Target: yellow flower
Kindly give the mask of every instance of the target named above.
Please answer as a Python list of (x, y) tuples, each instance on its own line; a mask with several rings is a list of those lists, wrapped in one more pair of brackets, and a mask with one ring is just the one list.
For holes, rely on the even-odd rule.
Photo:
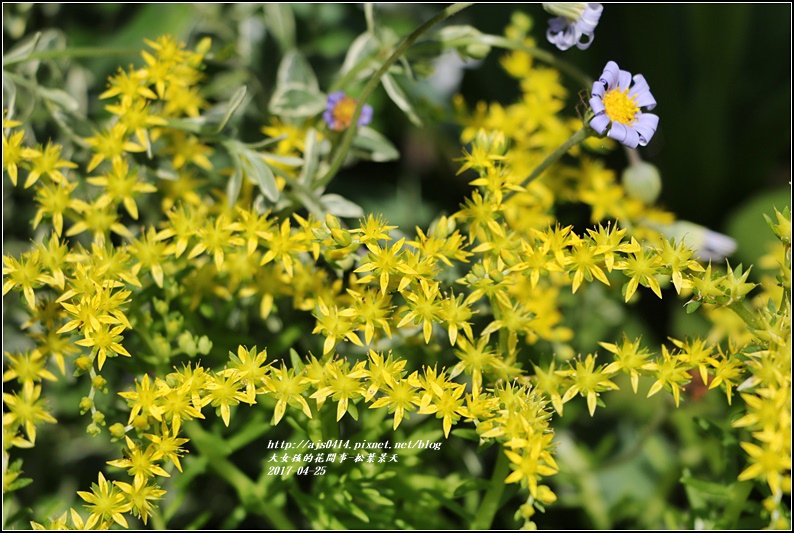
[(101, 177), (90, 177), (86, 180), (91, 184), (104, 187), (105, 191), (97, 201), (97, 205), (121, 202), (127, 211), (133, 219), (138, 220), (138, 210), (133, 194), (138, 193), (149, 193), (156, 192), (157, 188), (153, 185), (145, 183), (139, 181), (137, 168), (130, 172), (128, 161), (121, 158), (116, 158), (112, 160), (112, 170)]
[(350, 401), (358, 398), (364, 395), (364, 387), (360, 379), (366, 377), (365, 366), (367, 362), (362, 361), (358, 363), (351, 369), (346, 361), (342, 362), (338, 361), (331, 363), (327, 363), (325, 367), (328, 385), (318, 390), (310, 397), (318, 401), (318, 410), (328, 396), (338, 403), (336, 421), (340, 420), (351, 407)]
[(36, 433), (36, 425), (42, 422), (57, 423), (56, 419), (45, 409), (44, 400), (40, 399), (41, 385), (34, 385), (32, 381), (26, 381), (23, 386), (21, 396), (16, 391), (12, 394), (3, 392), (3, 401), (10, 412), (4, 413), (3, 420), (4, 426), (23, 427), (31, 444), (35, 443)]
[(125, 497), (132, 506), (131, 511), (135, 516), (139, 516), (146, 526), (148, 517), (155, 506), (150, 502), (153, 500), (160, 500), (166, 494), (165, 490), (160, 489), (155, 485), (148, 485), (146, 480), (136, 478), (135, 482), (131, 485), (123, 482), (115, 482), (116, 486), (125, 494)]
[(302, 394), (308, 389), (308, 384), (304, 382), (303, 377), (295, 372), (294, 368), (287, 369), (282, 361), (282, 366), (278, 369), (272, 369), (264, 379), (265, 386), (270, 392), (277, 399), (277, 403), (274, 411), (274, 425), (278, 424), (284, 415), (287, 405), (300, 408), (305, 415), (311, 419), (312, 417), (311, 409)]
[(371, 404), (369, 408), (378, 408), (388, 406), (388, 414), (394, 413), (393, 429), (396, 430), (404, 418), (409, 418), (409, 412), (414, 411), (419, 404), (420, 400), (416, 385), (412, 384), (410, 379), (396, 381), (391, 385), (389, 385), (382, 391), (385, 396), (380, 398)]
[(166, 477), (171, 476), (155, 462), (163, 457), (153, 444), (149, 444), (145, 450), (139, 446), (127, 436), (125, 437), (127, 445), (127, 458), (118, 460), (108, 461), (107, 464), (121, 468), (126, 468), (128, 475), (133, 476), (136, 486), (145, 483), (147, 479), (156, 475)]
[(60, 169), (65, 168), (77, 168), (77, 164), (69, 161), (60, 159), (61, 153), (64, 148), (60, 145), (54, 144), (50, 141), (42, 150), (36, 150), (36, 157), (31, 158), (31, 170), (24, 184), (24, 188), (28, 188), (34, 184), (42, 175), (48, 177), (54, 182), (65, 184), (69, 183)]
[(99, 523), (103, 526), (106, 521), (113, 521), (125, 528), (129, 527), (123, 514), (129, 511), (132, 507), (132, 502), (125, 502), (125, 498), (123, 494), (114, 483), (108, 483), (101, 472), (98, 475), (98, 483), (92, 483), (92, 492), (77, 491), (77, 494), (89, 504), (85, 506), (90, 512), (89, 517), (85, 524), (85, 529), (90, 529)]
[(47, 361), (38, 349), (16, 356), (5, 351), (5, 357), (7, 361), (8, 370), (3, 373), (2, 380), (4, 382), (16, 379), (20, 384), (39, 382), (43, 379), (55, 382), (57, 379), (50, 371), (45, 368)]
[(244, 392), (240, 390), (241, 386), (239, 375), (225, 375), (218, 373), (213, 373), (205, 385), (207, 392), (207, 396), (210, 400), (211, 405), (216, 408), (216, 412), (219, 413), (225, 425), (228, 427), (230, 420), (230, 407), (238, 405), (241, 401), (245, 402), (249, 401)]
[[(641, 249), (634, 252), (624, 260), (615, 265), (615, 270), (623, 270), (627, 276), (631, 278), (626, 287), (625, 296), (625, 301), (628, 302), (631, 298), (640, 284), (646, 287), (650, 287), (659, 298), (662, 298), (661, 289), (658, 282), (655, 277), (660, 271), (662, 264), (660, 257), (654, 252), (648, 249)], [(632, 236), (631, 245), (639, 248), (639, 243)]]
[(645, 365), (645, 368), (654, 372), (657, 380), (651, 387), (648, 393), (647, 397), (654, 395), (664, 387), (672, 392), (675, 400), (676, 407), (678, 407), (680, 399), (680, 393), (682, 389), (691, 379), (689, 372), (690, 366), (686, 364), (683, 360), (675, 356), (668, 351), (666, 346), (662, 345), (662, 359), (655, 362)]
[(580, 357), (576, 362), (575, 367), (571, 363), (571, 369), (566, 371), (560, 371), (559, 373), (568, 377), (574, 382), (562, 397), (562, 402), (565, 403), (578, 394), (587, 398), (588, 409), (591, 416), (594, 414), (600, 392), (620, 389), (617, 385), (609, 379), (611, 376), (605, 369), (605, 364), (595, 368), (596, 355), (590, 353), (583, 363)]

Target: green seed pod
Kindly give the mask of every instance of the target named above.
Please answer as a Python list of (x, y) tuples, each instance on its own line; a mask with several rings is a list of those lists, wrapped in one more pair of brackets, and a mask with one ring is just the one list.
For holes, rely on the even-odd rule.
[(660, 193), (662, 188), (661, 179), (658, 169), (653, 165), (649, 163), (641, 161), (630, 166), (623, 171), (622, 180), (624, 188), (629, 196), (640, 200), (649, 205), (654, 204)]

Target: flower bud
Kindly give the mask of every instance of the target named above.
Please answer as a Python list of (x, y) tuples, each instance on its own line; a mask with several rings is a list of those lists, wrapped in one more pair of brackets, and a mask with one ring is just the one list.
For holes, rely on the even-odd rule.
[(628, 195), (633, 198), (638, 199), (649, 205), (654, 204), (660, 193), (662, 187), (661, 178), (658, 169), (653, 165), (644, 161), (640, 161), (631, 165), (623, 171), (622, 178), (623, 187)]
[(80, 402), (79, 405), (80, 410), (80, 414), (84, 414), (92, 408), (94, 404), (92, 399), (88, 397), (83, 397)]
[(110, 426), (109, 431), (111, 435), (113, 440), (119, 440), (123, 438), (126, 434), (126, 429), (124, 425), (120, 423), (116, 423)]
[(92, 363), (91, 359), (86, 356), (81, 356), (76, 359), (74, 363), (77, 370), (81, 374), (88, 370), (92, 367)]
[(92, 379), (92, 387), (100, 392), (107, 393), (107, 380), (103, 377), (98, 375)]
[(133, 419), (132, 426), (139, 430), (146, 430), (149, 426), (148, 417), (143, 415), (138, 415)]

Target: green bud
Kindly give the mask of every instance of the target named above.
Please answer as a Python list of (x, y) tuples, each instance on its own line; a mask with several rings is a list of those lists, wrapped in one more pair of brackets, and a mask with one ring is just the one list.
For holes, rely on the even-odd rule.
[(93, 407), (94, 403), (92, 399), (88, 397), (83, 397), (80, 402), (79, 404), (80, 412), (81, 415), (86, 413), (88, 411)]
[(661, 178), (658, 170), (654, 165), (641, 161), (631, 165), (623, 171), (622, 180), (624, 188), (629, 196), (633, 198), (638, 199), (648, 205), (654, 204), (660, 193), (662, 187)]
[(86, 431), (90, 436), (95, 437), (101, 434), (101, 428), (97, 425), (93, 423), (87, 426)]
[(126, 430), (124, 425), (120, 423), (116, 423), (110, 426), (109, 431), (114, 441), (115, 440), (123, 439), (126, 433)]
[(792, 227), (790, 210), (787, 205), (782, 213), (775, 208), (775, 220), (765, 214), (764, 217), (767, 223), (775, 235), (779, 240), (785, 244), (790, 244), (792, 235)]
[(483, 59), (490, 53), (491, 47), (484, 43), (475, 43), (469, 45), (465, 47), (465, 52), (466, 56), (472, 59)]
[(196, 356), (197, 349), (195, 341), (191, 333), (185, 330), (177, 339), (178, 346), (180, 350), (190, 357)]
[(351, 235), (347, 230), (337, 229), (332, 229), (331, 232), (333, 238), (335, 242), (338, 246), (345, 247), (352, 243), (352, 239)]
[(81, 356), (76, 359), (74, 363), (77, 371), (81, 374), (89, 370), (92, 366), (92, 362), (90, 358), (86, 356)]
[(149, 426), (148, 417), (143, 415), (139, 415), (134, 418), (132, 422), (132, 426), (136, 429), (141, 430), (146, 430)]
[(326, 224), (329, 229), (333, 230), (337, 230), (341, 228), (341, 224), (336, 216), (335, 216), (327, 212), (325, 219)]
[(92, 386), (93, 388), (107, 394), (107, 380), (103, 377), (98, 375), (92, 379)]
[(207, 336), (203, 336), (199, 339), (198, 346), (198, 352), (203, 355), (207, 355), (211, 351), (213, 344), (211, 340)]
[(162, 315), (167, 315), (169, 308), (169, 304), (165, 301), (154, 297), (153, 301), (155, 310)]

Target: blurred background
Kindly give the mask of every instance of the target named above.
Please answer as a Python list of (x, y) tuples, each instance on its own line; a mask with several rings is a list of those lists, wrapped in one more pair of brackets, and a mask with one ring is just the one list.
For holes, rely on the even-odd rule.
[[(452, 24), (471, 24), (484, 33), (501, 34), (516, 9), (531, 15), (538, 46), (558, 54), (595, 78), (609, 59), (624, 69), (645, 76), (657, 101), (661, 127), (641, 155), (660, 169), (664, 183), (659, 202), (680, 217), (732, 236), (739, 244), (730, 264), (756, 262), (773, 238), (761, 215), (791, 204), (791, 4), (671, 5), (607, 4), (589, 50), (556, 51), (544, 38), (548, 17), (539, 4), (485, 4), (471, 7), (451, 19)], [(280, 37), (290, 32), (317, 72), (323, 90), (329, 86), (351, 43), (367, 27), (361, 4), (293, 4), (294, 26), (273, 19), (276, 11), (261, 4), (3, 4), (3, 50), (40, 30), (58, 46), (122, 49), (118, 55), (75, 58), (68, 66), (63, 88), (79, 101), (88, 115), (101, 116), (104, 112), (97, 96), (105, 89), (107, 77), (119, 67), (139, 63), (143, 39), (170, 33), (193, 47), (203, 35), (213, 37), (214, 60), (208, 63), (207, 97), (223, 100), (245, 83), (251, 97), (238, 128), (241, 140), (258, 141), (280, 57)], [(693, 499), (677, 482), (685, 473), (735, 471), (740, 465), (726, 463), (722, 433), (697, 417), (724, 413), (724, 397), (690, 401), (687, 408), (670, 413), (670, 405), (658, 395), (648, 402), (637, 402), (627, 390), (609, 396), (610, 407), (596, 419), (583, 418), (573, 404), (558, 428), (561, 462), (579, 469), (555, 477), (560, 501), (538, 520), (542, 527), (599, 528), (679, 526), (664, 510)], [(361, 163), (340, 173), (329, 188), (359, 203), (366, 212), (382, 212), (388, 221), (405, 229), (426, 225), (440, 213), (452, 214), (470, 190), (465, 176), (456, 176), (460, 127), (444, 119), (452, 93), (430, 95), (422, 113), (427, 127), (416, 128), (379, 88), (369, 103), (376, 109), (372, 126), (392, 140), (403, 156), (394, 163)], [(519, 93), (517, 83), (498, 66), (502, 50), (494, 50), (483, 60), (463, 70), (458, 84), (447, 89), (461, 94), (471, 108), (479, 100), (512, 103)], [(77, 446), (72, 437), (59, 434), (61, 425), (41, 438), (56, 450), (49, 461), (76, 466), (75, 479), (53, 482), (52, 509), (76, 489), (84, 489), (95, 473), (100, 444), (84, 437)], [(705, 323), (683, 313), (680, 300), (643, 298), (639, 308), (648, 321), (649, 345), (703, 330)], [(381, 20), (402, 37), (440, 10), (444, 4), (387, 4), (375, 6)], [(29, 212), (11, 210), (4, 214), (3, 243), (26, 242), (32, 235)], [(198, 480), (193, 501), (223, 508), (210, 482)], [(29, 202), (31, 193), (3, 182), (4, 206)], [(47, 479), (49, 465), (25, 459), (26, 470), (36, 479)], [(619, 173), (627, 164), (622, 150), (607, 155), (608, 165)], [(603, 467), (603, 458), (616, 447), (625, 446), (615, 460)], [(35, 132), (40, 143), (57, 132), (45, 127)], [(565, 425), (579, 419), (575, 440)], [(511, 515), (494, 526), (515, 527)], [(168, 525), (180, 528), (190, 523), (186, 517)], [(75, 391), (69, 401), (76, 406), (82, 393)], [(44, 71), (36, 74), (42, 78), (56, 74)], [(570, 83), (572, 96), (580, 88)]]

